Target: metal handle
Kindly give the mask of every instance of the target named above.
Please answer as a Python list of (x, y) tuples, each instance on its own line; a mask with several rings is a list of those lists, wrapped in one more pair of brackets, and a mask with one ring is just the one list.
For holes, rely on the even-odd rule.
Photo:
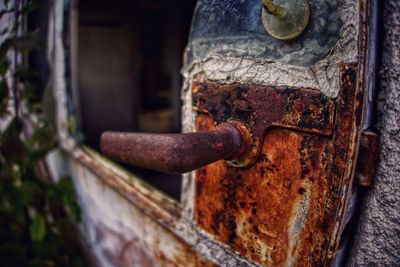
[(286, 16), (287, 15), (287, 11), (282, 7), (274, 3), (273, 4), (273, 0), (262, 0), (262, 4), (266, 11), (270, 14), (277, 17), (282, 18)]
[(221, 159), (231, 159), (238, 158), (245, 154), (250, 148), (251, 136), (244, 125), (236, 121), (233, 121), (220, 124), (215, 130), (211, 131), (177, 134), (151, 134), (139, 133), (107, 132), (103, 133), (101, 137), (100, 146), (102, 153), (109, 157), (122, 162), (167, 173), (183, 173), (191, 171)]

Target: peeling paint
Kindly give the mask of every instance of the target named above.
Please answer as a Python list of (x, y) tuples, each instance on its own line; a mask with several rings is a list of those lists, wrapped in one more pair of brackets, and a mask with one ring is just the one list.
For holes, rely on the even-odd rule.
[[(194, 173), (185, 175), (181, 204), (173, 201), (142, 181), (86, 148), (79, 146), (69, 134), (66, 122), (69, 115), (67, 107), (65, 51), (63, 45), (63, 2), (56, 3), (50, 21), (50, 31), (49, 57), (54, 67), (54, 90), (58, 133), (61, 146), (71, 158), (75, 184), (80, 189), (79, 196), (85, 204), (84, 219), (89, 240), (99, 258), (104, 260), (103, 265), (132, 264), (132, 255), (143, 259), (135, 262), (139, 265), (202, 266), (216, 264), (222, 266), (252, 266), (256, 263), (267, 266), (293, 265), (297, 266), (318, 265), (328, 265), (336, 255), (346, 219), (358, 139), (357, 124), (353, 119), (362, 106), (362, 98), (354, 96), (362, 91), (365, 72), (361, 73), (364, 53), (362, 44), (367, 36), (359, 37), (359, 11), (363, 12), (366, 7), (359, 8), (365, 1), (339, 0), (338, 11), (344, 24), (340, 31), (340, 39), (327, 57), (309, 67), (292, 66), (272, 61), (234, 57), (207, 57), (186, 66), (183, 71), (184, 78), (183, 95), (184, 132), (189, 132), (196, 128), (212, 129), (217, 122), (209, 115), (203, 114), (196, 119), (192, 107), (192, 80), (209, 81), (220, 85), (245, 84), (274, 87), (305, 88), (319, 91), (335, 103), (336, 120), (332, 132), (326, 135), (281, 128), (270, 129), (260, 142), (260, 153), (254, 165), (241, 169), (230, 167), (223, 161), (219, 161)], [(194, 215), (198, 228), (191, 222)], [(298, 110), (305, 110), (299, 105), (293, 105)]]
[[(353, 132), (358, 128), (353, 126), (353, 120), (356, 115), (356, 96), (357, 67), (350, 65), (341, 65), (341, 93), (335, 105), (335, 121), (332, 135), (321, 135), (325, 131), (311, 132), (301, 127), (295, 128), (271, 128), (260, 139), (262, 148), (254, 164), (243, 168), (233, 168), (223, 161), (219, 161), (196, 171), (195, 180), (196, 187), (195, 206), (195, 220), (198, 226), (220, 241), (250, 260), (264, 266), (302, 266), (327, 264), (331, 261), (337, 242), (334, 235), (334, 230), (341, 222), (338, 211), (345, 199), (346, 193), (345, 188), (350, 179), (345, 170), (353, 168), (353, 162), (348, 160), (348, 156), (352, 154)], [(221, 113), (212, 113), (212, 107), (208, 105), (208, 109), (197, 109), (199, 113), (196, 120), (197, 130), (214, 129), (216, 124), (220, 119)], [(310, 101), (304, 101), (305, 106), (298, 109), (308, 110)], [(301, 90), (289, 92), (298, 98)], [(195, 83), (195, 96), (199, 91)], [(268, 88), (263, 91), (268, 95)], [(217, 104), (219, 99), (213, 98)], [(278, 93), (280, 88), (274, 88)]]

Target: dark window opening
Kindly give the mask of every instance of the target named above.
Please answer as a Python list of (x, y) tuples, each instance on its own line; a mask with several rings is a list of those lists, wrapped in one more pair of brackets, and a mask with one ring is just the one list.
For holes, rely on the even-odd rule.
[[(78, 98), (81, 130), (84, 136), (84, 143), (98, 150), (100, 137), (103, 131), (173, 132), (180, 132), (181, 108), (180, 96), (181, 82), (180, 69), (182, 65), (182, 56), (188, 37), (191, 19), (195, 4), (194, 0), (177, 0), (165, 1), (157, 0), (125, 1), (121, 0), (115, 1), (81, 0), (78, 7), (78, 82), (79, 94)], [(181, 187), (181, 177), (177, 175), (168, 175), (145, 169), (124, 165), (128, 169), (141, 177), (146, 181), (175, 198), (179, 200)]]
[(45, 89), (48, 83), (50, 71), (49, 65), (47, 59), (47, 50), (46, 43), (48, 35), (49, 12), (50, 5), (48, 0), (42, 0), (35, 10), (28, 12), (26, 24), (28, 33), (34, 33), (36, 37), (35, 39), (36, 45), (35, 49), (31, 50), (27, 58), (27, 63), (29, 67), (33, 72), (29, 78), (34, 94), (30, 99), (31, 104), (42, 102), (45, 93)]

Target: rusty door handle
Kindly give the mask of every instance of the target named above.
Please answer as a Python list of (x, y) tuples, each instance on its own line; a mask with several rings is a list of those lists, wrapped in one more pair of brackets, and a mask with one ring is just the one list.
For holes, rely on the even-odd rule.
[(177, 134), (157, 134), (114, 132), (104, 132), (101, 137), (100, 146), (102, 153), (109, 157), (118, 161), (167, 173), (183, 173), (191, 171), (221, 159), (226, 159), (230, 160), (240, 157), (248, 151), (250, 147), (251, 137), (245, 126), (239, 122), (235, 121), (221, 123), (215, 130), (211, 131)]

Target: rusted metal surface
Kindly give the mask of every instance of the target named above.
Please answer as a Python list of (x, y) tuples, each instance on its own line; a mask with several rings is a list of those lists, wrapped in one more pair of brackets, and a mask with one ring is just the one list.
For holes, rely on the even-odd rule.
[(197, 112), (208, 113), (212, 116), (217, 124), (219, 124), (229, 119), (233, 119), (242, 122), (248, 127), (253, 139), (251, 151), (240, 159), (231, 163), (230, 165), (244, 167), (253, 164), (260, 153), (262, 146), (263, 135), (266, 131), (274, 127), (282, 127), (300, 130), (306, 132), (319, 134), (328, 136), (332, 134), (334, 114), (334, 103), (317, 90), (280, 87), (279, 88), (244, 85), (221, 85), (210, 83), (194, 83), (193, 88), (193, 98), (194, 108)]
[(366, 187), (370, 187), (372, 184), (377, 164), (378, 146), (378, 136), (374, 131), (368, 130), (362, 133), (360, 141), (360, 145), (359, 154), (357, 162), (356, 173), (355, 175), (358, 180), (359, 184)]
[[(195, 84), (193, 92), (197, 111), (196, 126), (198, 130), (213, 130), (216, 124), (229, 118), (240, 119), (248, 124), (254, 137), (259, 138), (260, 152), (254, 164), (245, 168), (233, 168), (222, 160), (195, 171), (195, 220), (198, 226), (243, 256), (256, 263), (266, 266), (314, 266), (329, 265), (339, 242), (336, 237), (341, 220), (341, 214), (347, 193), (346, 189), (351, 180), (348, 172), (353, 168), (350, 156), (354, 151), (354, 134), (360, 122), (357, 113), (362, 111), (362, 103), (357, 102), (357, 65), (341, 65), (340, 94), (336, 104), (309, 89), (301, 89), (258, 87), (253, 89), (245, 85), (223, 85)], [(259, 100), (255, 113), (243, 111), (243, 107), (250, 109), (245, 100), (237, 101), (237, 87), (248, 93), (247, 98), (254, 89), (257, 94), (253, 101)], [(263, 114), (263, 107), (273, 120), (266, 122), (253, 115)], [(265, 125), (280, 126), (271, 128), (263, 134)], [(211, 93), (215, 91), (223, 95), (221, 99)], [(213, 97), (209, 99), (204, 97), (204, 91)], [(233, 103), (225, 109), (226, 103)], [(222, 112), (231, 109), (230, 113)], [(262, 94), (273, 96), (268, 98)]]
[[(229, 247), (255, 262), (265, 259), (268, 251), (263, 244), (273, 245), (273, 241), (279, 245), (271, 252), (271, 258), (278, 258), (274, 253), (282, 250), (279, 244), (295, 244), (292, 251), (280, 253), (300, 265), (328, 265), (341, 237), (340, 227), (332, 226), (334, 219), (337, 226), (341, 218), (332, 214), (339, 214), (344, 202), (343, 195), (351, 181), (348, 175), (346, 179), (340, 178), (351, 172), (352, 157), (346, 157), (349, 150), (353, 152), (357, 134), (352, 131), (356, 125), (349, 123), (355, 115), (353, 103), (362, 101), (361, 95), (353, 94), (350, 98), (343, 97), (343, 90), (348, 87), (353, 93), (355, 65), (349, 70), (342, 69), (342, 102), (337, 103), (337, 127), (342, 134), (332, 128), (333, 135), (324, 136), (278, 128), (271, 129), (260, 143), (260, 151), (267, 156), (263, 168), (263, 174), (252, 173), (251, 169), (262, 166), (259, 162), (238, 172), (238, 176), (246, 171), (249, 175), (241, 185), (238, 179), (229, 182), (232, 176), (231, 168), (220, 162), (215, 163), (226, 175), (224, 179), (218, 178), (213, 182), (223, 190), (213, 196), (206, 192), (212, 181), (205, 185), (202, 192), (202, 177), (208, 177), (206, 172), (196, 177), (196, 191), (206, 199), (196, 198), (196, 219), (198, 223), (203, 219), (201, 228), (214, 235), (219, 235), (218, 240), (224, 240), (224, 232), (232, 233), (232, 242), (224, 241)], [(51, 29), (55, 37), (51, 39), (50, 48), (57, 48), (51, 59), (55, 74), (54, 83), (58, 132), (62, 147), (74, 156), (75, 162), (72, 166), (75, 171), (84, 170), (75, 177), (82, 197), (91, 197), (81, 202), (88, 205), (83, 218), (90, 218), (88, 224), (96, 228), (96, 238), (90, 240), (91, 245), (99, 247), (99, 257), (113, 257), (122, 262), (114, 262), (113, 266), (140, 265), (204, 266), (208, 264), (189, 253), (204, 253), (206, 246), (198, 240), (192, 232), (188, 236), (187, 229), (193, 229), (190, 225), (178, 235), (175, 225), (182, 220), (180, 206), (152, 188), (137, 180), (131, 181), (118, 167), (83, 149), (74, 149), (76, 143), (71, 141), (67, 126), (70, 115), (67, 110), (65, 52), (62, 41), (66, 33), (63, 29), (64, 2), (55, 4), (56, 10)], [(241, 57), (201, 57), (195, 66), (185, 66), (184, 103), (190, 103), (189, 83), (201, 71), (204, 78), (223, 83), (231, 82), (285, 85), (290, 84), (305, 87), (319, 88), (325, 95), (336, 98), (337, 62), (342, 59), (346, 62), (359, 61), (363, 65), (363, 57), (372, 55), (371, 51), (366, 53), (367, 34), (359, 34), (363, 31), (368, 32), (367, 24), (369, 16), (363, 13), (364, 19), (357, 18), (357, 13), (364, 11), (368, 1), (362, 0), (358, 2), (345, 0), (337, 7), (343, 24), (340, 28), (340, 40), (327, 57), (308, 68), (299, 68), (275, 62), (253, 60)], [(243, 266), (225, 259), (230, 250), (223, 250), (216, 244), (206, 256), (226, 266)], [(325, 176), (313, 177), (321, 172), (311, 167), (318, 155), (328, 162), (338, 159), (337, 163), (324, 170)], [(250, 229), (248, 236), (242, 232), (236, 233), (235, 226), (236, 221), (249, 223), (250, 219), (256, 222), (254, 232)], [(213, 129), (215, 121), (202, 113), (197, 120), (198, 128)], [(299, 186), (299, 179), (306, 180), (310, 185), (310, 192), (299, 189), (297, 195), (295, 189), (285, 191), (279, 188), (289, 185)], [(252, 50), (265, 49), (265, 44), (248, 47), (236, 41), (228, 50)], [(362, 88), (373, 83), (364, 81), (366, 77), (372, 77), (374, 72), (358, 71), (358, 87)], [(296, 255), (307, 233), (311, 244), (304, 249), (303, 261), (296, 262)], [(274, 171), (286, 172), (286, 176), (300, 173), (300, 178), (293, 177), (280, 183)], [(267, 214), (288, 214), (292, 203), (301, 203), (291, 209), (291, 220), (274, 218)], [(264, 194), (271, 194), (272, 190), (263, 190), (271, 181), (276, 185), (276, 197), (262, 198)], [(184, 116), (186, 130), (192, 130), (190, 106)], [(287, 154), (278, 150), (279, 146), (286, 148), (289, 142), (296, 144), (301, 152), (289, 149)], [(304, 212), (303, 198), (309, 194), (314, 203)], [(210, 231), (212, 214), (224, 224), (214, 224), (216, 231)], [(275, 233), (266, 227), (272, 221), (277, 225), (276, 229), (289, 232)], [(228, 198), (226, 215), (221, 210), (223, 193)], [(243, 196), (244, 186), (255, 179), (249, 193)], [(186, 189), (189, 193), (183, 199), (192, 199), (191, 183)], [(191, 202), (183, 202), (184, 209), (190, 210), (194, 207)], [(108, 193), (115, 191), (124, 198), (111, 198)], [(104, 240), (110, 240), (115, 235), (123, 237), (105, 245)], [(327, 197), (317, 200), (319, 185), (322, 195), (329, 193)], [(249, 207), (238, 201), (245, 196), (249, 201)], [(340, 150), (329, 157), (324, 157), (336, 149), (335, 144)], [(323, 206), (327, 206), (326, 216), (318, 218), (323, 213)], [(297, 213), (307, 214), (304, 223), (301, 218)], [(266, 220), (264, 227), (260, 215), (262, 211)], [(371, 99), (371, 92), (365, 94), (364, 99)], [(104, 191), (88, 189), (93, 185)], [(288, 192), (296, 199), (282, 196)], [(292, 238), (298, 231), (299, 242)], [(319, 151), (320, 147), (328, 147), (324, 153)], [(134, 236), (127, 229), (137, 229)], [(207, 202), (211, 203), (210, 209), (204, 209)], [(182, 238), (191, 245), (186, 248)], [(275, 170), (280, 160), (288, 163), (279, 163), (279, 170)], [(311, 229), (306, 233), (304, 224)], [(211, 167), (200, 171), (215, 170)], [(252, 249), (258, 253), (251, 256)], [(359, 106), (358, 117), (362, 118)], [(270, 148), (267, 140), (273, 141)], [(302, 164), (296, 157), (304, 159)], [(310, 255), (312, 245), (315, 252)], [(301, 225), (296, 228), (285, 226)], [(321, 161), (322, 166), (330, 165)], [(334, 239), (332, 232), (338, 233)], [(199, 216), (202, 211), (205, 218)], [(268, 205), (268, 200), (275, 201)], [(162, 240), (173, 240), (167, 243)], [(357, 40), (361, 45), (357, 48)], [(309, 214), (314, 209), (315, 213)]]
[(249, 149), (251, 138), (245, 127), (240, 122), (234, 121), (221, 124), (216, 130), (192, 133), (178, 134), (150, 134), (138, 133), (106, 132), (102, 134), (101, 141), (101, 149), (104, 154), (119, 161), (143, 167), (168, 173), (183, 173), (191, 171), (221, 159), (233, 159), (241, 157)]

